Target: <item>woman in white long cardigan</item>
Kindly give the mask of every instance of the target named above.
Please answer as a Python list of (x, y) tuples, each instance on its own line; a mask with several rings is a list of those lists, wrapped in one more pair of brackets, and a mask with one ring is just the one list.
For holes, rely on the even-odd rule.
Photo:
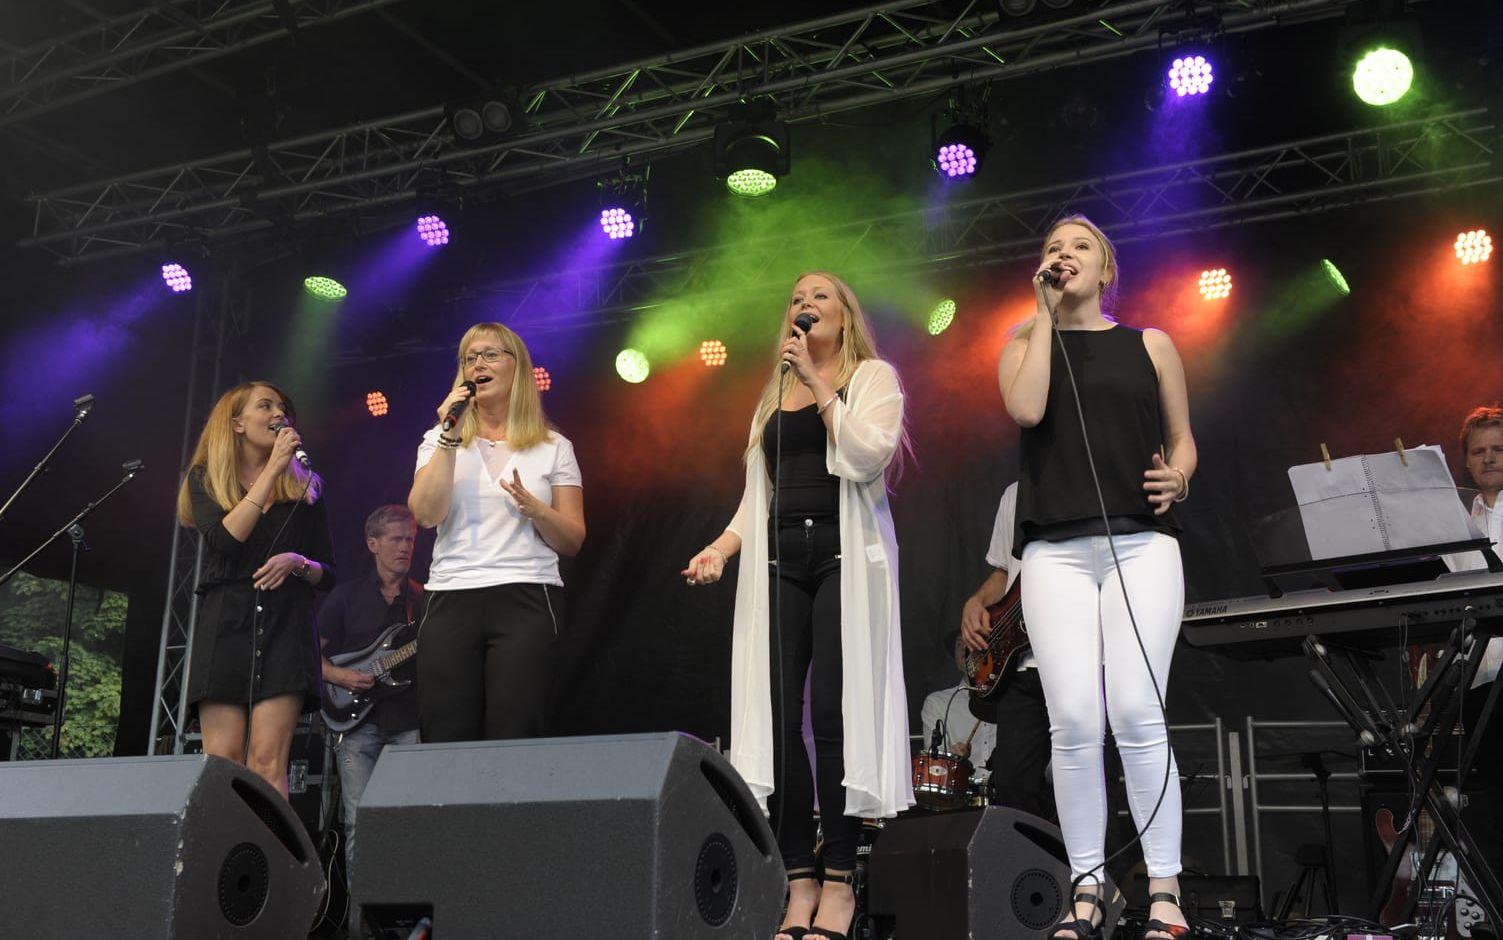
[[(835, 276), (816, 271), (796, 280), (780, 329), (777, 361), (754, 416), (746, 458), (746, 486), (736, 515), (725, 531), (692, 559), (682, 574), (691, 585), (717, 582), (730, 555), (743, 554), (736, 594), (732, 651), (731, 760), (772, 818), (790, 882), (788, 911), (776, 940), (843, 938), (855, 910), (850, 878), (861, 817), (890, 817), (912, 805), (906, 695), (902, 669), (898, 590), (898, 554), (887, 493), (888, 473), (906, 447), (903, 392), (893, 366), (878, 358), (867, 321), (850, 289)], [(803, 689), (808, 674), (817, 773), (811, 768), (802, 741)], [(817, 784), (824, 839), (823, 883), (816, 885), (812, 812)], [(794, 325), (801, 315), (813, 322), (807, 332)]]

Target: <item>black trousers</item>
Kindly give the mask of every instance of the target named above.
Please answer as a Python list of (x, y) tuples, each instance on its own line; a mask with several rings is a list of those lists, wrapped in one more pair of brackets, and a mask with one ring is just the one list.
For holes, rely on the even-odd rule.
[[(817, 780), (825, 868), (848, 872), (854, 865), (861, 820), (845, 816), (844, 789), (839, 529), (838, 524), (786, 519), (776, 532), (779, 552), (770, 585), (777, 620), (773, 623), (771, 677), (775, 696), (781, 690), (781, 714), (778, 700), (773, 701), (773, 717), (780, 730), (775, 736), (775, 791), (768, 804), (786, 869), (811, 868), (815, 862), (814, 793)], [(812, 774), (802, 733), (805, 679), (809, 683), (809, 704), (816, 757)]]
[(996, 744), (986, 763), (991, 772), (991, 804), (1015, 808), (1047, 820), (1055, 815), (1047, 772), (1051, 755), (1051, 743), (1048, 714), (1037, 669), (1031, 668), (1014, 673), (995, 700), (994, 715), (978, 715), (996, 724)]
[(418, 639), (417, 670), (421, 735), (424, 742), (488, 740), (536, 737), (545, 731), (554, 657), (563, 613), (561, 592), (556, 586), (528, 583), (515, 583), (475, 589), (427, 592), (425, 611)]

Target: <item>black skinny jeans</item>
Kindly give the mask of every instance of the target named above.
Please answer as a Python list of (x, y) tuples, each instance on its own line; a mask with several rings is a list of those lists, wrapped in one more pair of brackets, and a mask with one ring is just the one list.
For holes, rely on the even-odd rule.
[[(849, 871), (854, 867), (861, 820), (845, 816), (840, 608), (840, 536), (838, 523), (817, 523), (801, 519), (785, 519), (777, 528), (778, 557), (770, 583), (775, 614), (771, 647), (776, 655), (770, 665), (773, 688), (781, 690), (782, 715), (775, 700), (773, 720), (779, 724), (774, 751), (777, 788), (768, 802), (785, 867), (789, 870), (811, 868), (815, 862), (814, 792), (816, 776), (824, 841), (823, 865), (828, 870)], [(805, 678), (809, 677), (810, 709), (815, 751), (815, 774), (811, 770), (802, 733)]]

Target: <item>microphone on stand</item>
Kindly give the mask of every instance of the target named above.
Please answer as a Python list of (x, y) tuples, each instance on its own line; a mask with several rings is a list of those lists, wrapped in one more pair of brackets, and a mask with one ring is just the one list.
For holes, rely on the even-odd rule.
[(944, 733), (944, 721), (941, 719), (936, 721), (931, 737), (930, 744), (930, 752), (933, 754), (940, 754), (943, 743)]
[[(300, 442), (294, 451), (293, 457), (305, 468), (311, 469), (311, 464), (309, 456)], [(274, 422), (267, 428), (275, 433), (279, 433), (284, 428), (291, 427), (287, 422)]]
[[(812, 329), (814, 324), (813, 318), (806, 313), (801, 313), (795, 317), (794, 326), (800, 331), (805, 334), (809, 333)], [(790, 363), (785, 360), (782, 364), (782, 372), (786, 374), (790, 367)]]
[(1057, 286), (1059, 275), (1054, 269), (1050, 268), (1040, 272), (1038, 276), (1046, 285), (1053, 286)]

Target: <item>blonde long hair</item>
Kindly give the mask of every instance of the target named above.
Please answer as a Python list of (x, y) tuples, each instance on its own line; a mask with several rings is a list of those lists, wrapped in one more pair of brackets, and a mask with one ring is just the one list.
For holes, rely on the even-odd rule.
[[(1058, 218), (1050, 227), (1043, 240), (1040, 251), (1040, 261), (1055, 232), (1064, 225), (1075, 224), (1088, 229), (1098, 240), (1102, 248), (1104, 258), (1103, 279), (1098, 286), (1103, 317), (1109, 321), (1116, 322), (1113, 314), (1118, 298), (1119, 269), (1117, 252), (1112, 242), (1098, 226), (1083, 214), (1075, 213)], [(1031, 317), (1014, 330), (1014, 336), (1026, 337), (1033, 329), (1033, 321)]]
[[(525, 344), (518, 334), (500, 323), (484, 322), (470, 326), (459, 343), (454, 388), (460, 387), (465, 380), (463, 359), (470, 345), (480, 338), (491, 339), (514, 356), (516, 367), (509, 397), (506, 432), (507, 443), (515, 453), (523, 451), (548, 440), (551, 428), (546, 419), (534, 376), (532, 360)], [(477, 408), (469, 407), (465, 412), (459, 424), (462, 446), (468, 446), (480, 430)]]
[[(255, 388), (268, 388), (281, 398), (288, 422), (296, 425), (296, 411), (292, 399), (273, 383), (265, 380), (254, 380), (241, 383), (223, 393), (213, 407), (199, 438), (189, 465), (189, 472), (196, 468), (202, 468), (204, 490), (224, 511), (229, 512), (245, 497), (247, 490), (241, 485), (237, 472), (237, 459), (241, 442), (233, 427), (234, 421), (241, 415)], [(306, 500), (310, 505), (318, 500), (322, 489), (322, 479), (294, 460), (276, 480), (270, 497), (273, 503), (295, 501), (306, 492)], [(196, 525), (186, 475), (178, 496), (178, 520), (187, 527)]]
[[(830, 281), (843, 308), (840, 349), (837, 354), (838, 368), (834, 384), (837, 391), (843, 391), (863, 361), (880, 359), (871, 325), (853, 291), (842, 279), (828, 272), (816, 270), (802, 273), (795, 279), (794, 286), (807, 277), (818, 276)], [(771, 374), (762, 391), (754, 418), (754, 431), (746, 455), (760, 448), (767, 424), (786, 396), (799, 380), (793, 370), (782, 370), (781, 350), (788, 337), (786, 312), (780, 319), (774, 346), (774, 362)], [(905, 423), (901, 435), (901, 443), (893, 461), (894, 480), (901, 476), (904, 453), (911, 454), (912, 450)]]

